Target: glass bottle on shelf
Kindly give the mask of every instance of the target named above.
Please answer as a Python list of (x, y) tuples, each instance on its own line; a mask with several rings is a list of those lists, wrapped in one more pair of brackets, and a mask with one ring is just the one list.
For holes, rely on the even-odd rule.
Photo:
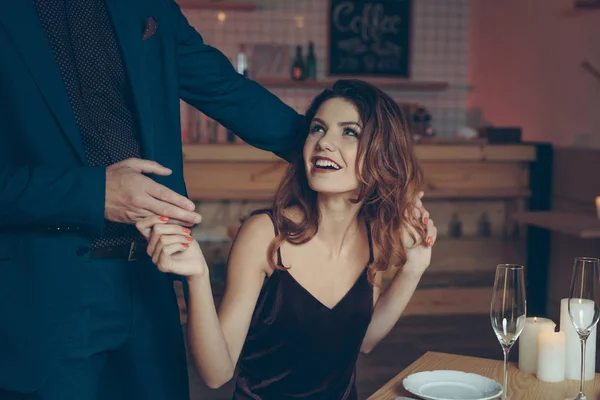
[(485, 211), (481, 216), (478, 223), (478, 233), (480, 237), (490, 237), (491, 235), (491, 223), (489, 219), (488, 215)]
[(296, 47), (296, 54), (292, 65), (291, 72), (291, 79), (298, 81), (305, 79), (305, 66), (303, 61), (302, 50), (302, 46), (298, 45)]
[(248, 76), (248, 59), (247, 55), (245, 51), (245, 47), (242, 43), (239, 47), (239, 49), (237, 55), (237, 66), (236, 68), (237, 72), (241, 74), (246, 77)]
[(227, 142), (230, 143), (235, 143), (236, 141), (236, 134), (231, 129), (227, 129)]
[(452, 217), (449, 223), (449, 228), (448, 233), (450, 237), (454, 238), (458, 238), (462, 236), (462, 223), (459, 219), (457, 213), (453, 213)]
[(218, 122), (207, 116), (206, 117), (206, 131), (209, 144), (210, 143), (218, 143)]
[(314, 51), (314, 44), (311, 40), (309, 43), (307, 59), (306, 60), (306, 78), (313, 80), (316, 80), (316, 57)]

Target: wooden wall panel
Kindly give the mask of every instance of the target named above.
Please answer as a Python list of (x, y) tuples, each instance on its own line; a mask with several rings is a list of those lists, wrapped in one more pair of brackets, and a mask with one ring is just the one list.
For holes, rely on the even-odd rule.
[[(424, 170), (427, 183), (427, 190), (429, 198), (516, 198), (529, 196), (528, 181), (528, 163), (536, 158), (534, 146), (519, 145), (417, 145), (415, 150)], [(270, 153), (243, 145), (188, 145), (183, 148), (185, 177), (190, 197), (195, 200), (214, 200), (229, 199), (233, 200), (268, 199), (272, 196), (281, 178), (287, 164)]]
[[(528, 168), (526, 164), (514, 163), (456, 161), (458, 162), (423, 162), (422, 166), (426, 181), (425, 189), (429, 198), (506, 198), (525, 197), (529, 196), (528, 181)], [(186, 162), (184, 173), (189, 196), (195, 200), (244, 199), (268, 199), (273, 195), (287, 167), (285, 162), (222, 162), (212, 161), (210, 162)]]
[(231, 163), (215, 162), (205, 162), (201, 163), (187, 163), (184, 174), (189, 197), (195, 200), (248, 199), (267, 199), (272, 197), (285, 171), (287, 164), (282, 162), (260, 162), (256, 163), (248, 162)]
[(412, 297), (403, 314), (403, 318), (410, 315), (421, 315), (484, 314), (489, 313), (491, 297), (491, 291), (489, 287), (477, 287), (473, 288), (451, 288), (429, 289), (418, 289)]
[(528, 168), (526, 164), (516, 163), (482, 162), (455, 162), (451, 163), (443, 162), (423, 162), (422, 167), (426, 180), (427, 192), (449, 190), (502, 190), (506, 189), (511, 190), (517, 189), (526, 190), (528, 187)]

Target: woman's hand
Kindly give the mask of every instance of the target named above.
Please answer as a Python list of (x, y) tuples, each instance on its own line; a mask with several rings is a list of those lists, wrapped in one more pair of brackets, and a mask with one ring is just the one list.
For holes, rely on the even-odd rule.
[(419, 192), (412, 210), (413, 214), (417, 220), (421, 221), (425, 225), (426, 231), (426, 238), (424, 242), (420, 241), (415, 231), (413, 232), (418, 241), (416, 244), (409, 232), (404, 232), (404, 244), (407, 254), (407, 261), (403, 269), (404, 272), (413, 272), (420, 275), (427, 269), (431, 261), (432, 248), (437, 238), (437, 229), (429, 216), (429, 212), (424, 207), (421, 199), (425, 193)]
[(148, 241), (147, 252), (160, 271), (185, 276), (189, 278), (202, 276), (208, 273), (208, 268), (204, 257), (198, 243), (190, 236), (192, 230), (175, 224), (168, 224), (168, 217), (150, 216), (138, 221), (136, 227)]

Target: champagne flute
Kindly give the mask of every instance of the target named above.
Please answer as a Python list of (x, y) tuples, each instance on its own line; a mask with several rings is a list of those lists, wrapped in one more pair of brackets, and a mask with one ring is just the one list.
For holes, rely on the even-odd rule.
[(579, 400), (588, 400), (584, 393), (585, 369), (585, 356), (587, 339), (597, 324), (600, 316), (600, 312), (598, 307), (600, 298), (600, 285), (599, 262), (598, 258), (577, 257), (574, 261), (568, 305), (568, 311), (570, 319), (581, 341), (581, 366), (580, 391), (577, 397), (570, 399)]
[(502, 399), (506, 400), (508, 392), (508, 358), (509, 352), (521, 333), (524, 327), (526, 316), (526, 300), (524, 274), (524, 269), (522, 265), (508, 264), (501, 264), (496, 267), (496, 272), (491, 305), (490, 316), (493, 329), (502, 347), (504, 355), (504, 365), (503, 388)]

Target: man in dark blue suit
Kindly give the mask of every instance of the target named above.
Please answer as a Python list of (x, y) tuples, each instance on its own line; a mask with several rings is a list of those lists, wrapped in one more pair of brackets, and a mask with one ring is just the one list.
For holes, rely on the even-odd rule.
[(205, 44), (172, 0), (18, 0), (0, 2), (0, 399), (46, 400), (135, 399), (179, 400), (189, 398), (184, 345), (171, 278), (157, 271), (145, 254), (144, 243), (132, 224), (149, 214), (162, 215), (189, 226), (201, 221), (192, 202), (186, 198), (181, 147), (179, 111), (180, 98), (239, 134), (248, 143), (287, 158), (304, 126), (302, 117), (258, 85), (236, 73), (227, 59), (217, 50)]

